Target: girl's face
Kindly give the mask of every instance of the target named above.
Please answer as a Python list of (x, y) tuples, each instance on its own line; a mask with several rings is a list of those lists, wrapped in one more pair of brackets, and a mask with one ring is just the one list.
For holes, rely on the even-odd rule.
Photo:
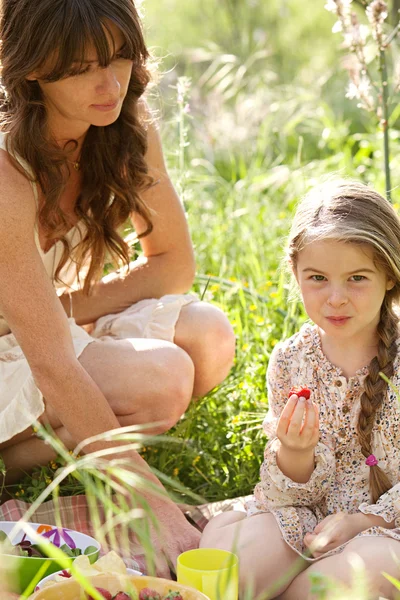
[(47, 83), (40, 80), (40, 74), (33, 75), (28, 79), (36, 79), (42, 91), (46, 105), (50, 129), (57, 139), (65, 139), (78, 138), (85, 133), (91, 125), (98, 126), (107, 126), (114, 122), (119, 116), (128, 88), (132, 71), (132, 61), (124, 58), (123, 53), (124, 38), (120, 30), (112, 23), (108, 21), (107, 25), (111, 32), (112, 36), (107, 33), (111, 50), (115, 47), (114, 59), (107, 68), (99, 67), (94, 46), (89, 49), (80, 74), (64, 78), (55, 82)]
[(367, 245), (359, 245), (329, 240), (312, 242), (299, 253), (295, 276), (299, 284), (306, 311), (313, 322), (317, 324), (327, 337), (337, 338), (346, 342), (376, 340), (376, 329), (380, 319), (380, 311), (386, 292), (394, 286), (393, 282), (388, 280), (385, 273), (378, 269), (374, 263), (372, 249)]

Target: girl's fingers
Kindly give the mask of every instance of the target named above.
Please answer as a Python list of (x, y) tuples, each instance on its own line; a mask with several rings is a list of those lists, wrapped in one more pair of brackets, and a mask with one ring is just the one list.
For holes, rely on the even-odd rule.
[(303, 421), (305, 411), (305, 407), (306, 403), (305, 398), (299, 397), (289, 423), (288, 432), (294, 431), (296, 432), (300, 432)]
[(290, 423), (291, 418), (296, 407), (298, 398), (297, 395), (291, 395), (286, 404), (282, 412), (278, 423), (277, 432), (281, 432), (286, 434)]
[(304, 433), (306, 434), (311, 433), (311, 435), (314, 430), (315, 424), (315, 419), (316, 417), (314, 408), (312, 403), (310, 399), (305, 402), (305, 415), (304, 424), (302, 430), (302, 434)]

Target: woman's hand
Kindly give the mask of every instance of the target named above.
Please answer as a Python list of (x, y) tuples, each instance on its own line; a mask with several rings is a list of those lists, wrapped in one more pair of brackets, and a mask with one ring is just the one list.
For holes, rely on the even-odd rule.
[(278, 424), (276, 434), (282, 446), (291, 451), (309, 451), (314, 449), (318, 442), (319, 436), (319, 422), (318, 407), (311, 399), (307, 400), (302, 397), (299, 398), (296, 394), (292, 394), (289, 398), (281, 414)]
[[(348, 514), (341, 512), (329, 516), (322, 520), (315, 528), (312, 533), (307, 533), (304, 538), (304, 543), (314, 557), (317, 558), (323, 554), (338, 547), (353, 538), (361, 532), (376, 524), (374, 515), (365, 515), (361, 513)], [(385, 526), (389, 527), (388, 522)], [(383, 519), (377, 518), (383, 522)]]
[(177, 557), (183, 552), (189, 550), (198, 548), (200, 537), (200, 532), (188, 522), (179, 507), (171, 501), (165, 502), (157, 500), (155, 503), (150, 500), (149, 501), (157, 519), (158, 527), (158, 531), (152, 530), (151, 537), (155, 555), (157, 576), (171, 579), (170, 571), (176, 571)]

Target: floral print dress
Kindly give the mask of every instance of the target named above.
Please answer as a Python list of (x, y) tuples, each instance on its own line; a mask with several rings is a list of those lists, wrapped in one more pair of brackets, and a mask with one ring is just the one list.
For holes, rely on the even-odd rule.
[[(384, 402), (377, 414), (372, 434), (372, 448), (380, 466), (388, 476), (393, 486), (389, 491), (381, 496), (376, 504), (370, 504), (369, 491), (369, 468), (365, 463), (357, 435), (357, 426), (363, 381), (367, 372), (366, 366), (347, 380), (340, 369), (331, 364), (323, 352), (317, 327), (306, 323), (298, 333), (275, 347), (270, 359), (267, 378), (268, 384), (269, 412), (264, 422), (264, 429), (269, 438), (260, 472), (261, 479), (255, 488), (254, 499), (247, 503), (248, 516), (262, 512), (271, 512), (276, 519), (285, 541), (302, 556), (306, 549), (303, 543), (304, 536), (328, 515), (342, 511), (348, 513), (362, 512), (379, 516), (389, 523), (396, 519), (396, 529), (373, 526), (356, 536), (386, 536), (400, 541), (400, 408), (395, 393), (389, 388)], [(282, 473), (277, 464), (277, 453), (280, 443), (275, 434), (278, 419), (287, 401), (289, 388), (296, 385), (307, 386), (311, 391), (313, 400), (319, 405), (320, 417), (320, 438), (315, 451), (315, 469), (307, 483), (296, 483)], [(400, 390), (400, 355), (395, 359), (393, 383)], [(344, 544), (322, 555), (324, 557), (342, 551)]]

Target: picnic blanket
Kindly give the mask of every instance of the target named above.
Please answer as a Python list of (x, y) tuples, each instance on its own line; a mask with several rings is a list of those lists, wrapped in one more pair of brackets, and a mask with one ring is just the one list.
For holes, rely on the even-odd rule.
[[(57, 502), (57, 512), (60, 516), (62, 526), (67, 529), (72, 529), (96, 538), (94, 530), (87, 499), (85, 495), (76, 495), (78, 496), (60, 497)], [(192, 524), (202, 531), (211, 517), (228, 510), (244, 510), (244, 504), (248, 498), (242, 497), (196, 506), (186, 505), (179, 505), (184, 514)], [(23, 517), (30, 505), (20, 500), (10, 499), (0, 506), (0, 521), (17, 521)], [(127, 567), (139, 570), (146, 574), (145, 558), (143, 550), (135, 543), (133, 531), (130, 535), (130, 548), (129, 556), (123, 555)], [(30, 518), (30, 522), (52, 525), (56, 523), (55, 506), (52, 500), (42, 504)]]

